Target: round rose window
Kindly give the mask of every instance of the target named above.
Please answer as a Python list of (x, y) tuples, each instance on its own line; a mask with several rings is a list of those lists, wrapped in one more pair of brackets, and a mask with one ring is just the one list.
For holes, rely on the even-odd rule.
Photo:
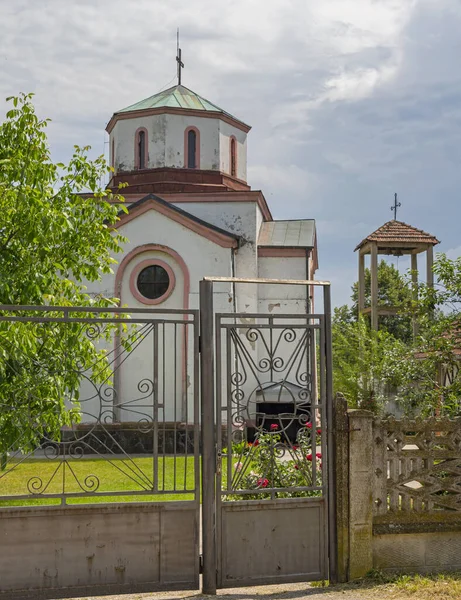
[(170, 284), (170, 278), (166, 269), (159, 265), (149, 265), (140, 271), (137, 278), (137, 288), (142, 296), (150, 300), (155, 300), (165, 295), (169, 288)]

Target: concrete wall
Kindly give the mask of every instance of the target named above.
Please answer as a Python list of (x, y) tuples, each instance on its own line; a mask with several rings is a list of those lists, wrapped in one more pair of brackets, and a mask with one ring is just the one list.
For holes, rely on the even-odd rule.
[[(423, 573), (461, 569), (461, 510), (443, 510), (435, 505), (438, 497), (427, 498), (432, 492), (450, 486), (451, 479), (436, 480), (442, 467), (434, 463), (431, 442), (437, 445), (436, 453), (442, 461), (446, 458), (450, 464), (459, 458), (459, 448), (451, 442), (459, 433), (459, 423), (442, 419), (411, 421), (393, 419), (389, 422), (380, 422), (367, 410), (346, 410), (345, 400), (338, 398), (336, 406), (336, 474), (338, 485), (337, 513), (339, 580), (343, 581), (364, 577), (372, 568), (390, 572), (416, 572)], [(407, 479), (416, 483), (419, 479), (430, 482), (430, 486), (406, 486)], [(401, 432), (410, 431), (411, 445)], [(438, 432), (439, 439), (430, 437), (433, 430)], [(406, 464), (407, 460), (414, 461), (410, 471)], [(412, 494), (414, 505), (405, 497)], [(427, 502), (424, 510), (417, 504)]]
[(87, 506), (83, 507), (1, 509), (0, 514), (0, 594), (17, 590), (28, 590), (34, 598), (48, 591), (65, 588), (67, 595), (94, 594), (140, 590), (198, 588), (198, 512), (194, 503), (172, 503), (160, 504), (136, 504)]
[(461, 531), (451, 532), (423, 532), (403, 534), (396, 534), (374, 535), (373, 540), (373, 568), (387, 572), (402, 572), (433, 573), (439, 571), (452, 571), (461, 569)]

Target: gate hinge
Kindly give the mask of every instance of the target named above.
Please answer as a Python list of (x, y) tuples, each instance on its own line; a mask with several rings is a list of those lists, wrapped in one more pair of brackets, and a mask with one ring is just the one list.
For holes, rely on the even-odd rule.
[(203, 574), (203, 556), (201, 553), (199, 556), (199, 574)]

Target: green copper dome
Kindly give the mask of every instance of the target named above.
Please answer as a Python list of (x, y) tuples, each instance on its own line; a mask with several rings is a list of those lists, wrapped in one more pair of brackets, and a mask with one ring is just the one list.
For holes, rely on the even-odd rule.
[(118, 111), (114, 114), (157, 108), (171, 108), (190, 109), (211, 112), (218, 112), (231, 118), (238, 121), (234, 116), (182, 85), (177, 85), (170, 88)]

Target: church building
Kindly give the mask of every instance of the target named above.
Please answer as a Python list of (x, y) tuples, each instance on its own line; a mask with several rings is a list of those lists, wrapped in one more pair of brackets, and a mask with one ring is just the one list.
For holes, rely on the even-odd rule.
[[(294, 220), (274, 220), (262, 191), (252, 190), (247, 181), (247, 138), (250, 126), (183, 86), (177, 85), (169, 89), (114, 113), (108, 124), (110, 160), (114, 173), (108, 187), (116, 191), (120, 182), (129, 184), (122, 191), (129, 212), (121, 217), (117, 228), (129, 239), (112, 283), (113, 295), (121, 299), (121, 303), (133, 307), (198, 308), (198, 283), (203, 276), (220, 276), (250, 278), (312, 279), (318, 266), (315, 224), (314, 219)], [(301, 311), (309, 307), (309, 300), (304, 289), (300, 289), (297, 297), (284, 297), (282, 289), (273, 298), (274, 288), (255, 298), (254, 291), (238, 290), (236, 298), (227, 299), (237, 312), (264, 312), (277, 309), (282, 312), (288, 303), (298, 302)]]
[[(252, 190), (247, 180), (247, 138), (250, 126), (182, 85), (177, 85), (114, 113), (107, 126), (111, 164), (114, 170), (108, 188), (117, 191), (120, 183), (128, 184), (122, 191), (128, 212), (121, 212), (117, 228), (127, 239), (113, 274), (105, 274), (102, 282), (89, 285), (89, 292), (119, 298), (121, 306), (139, 309), (191, 310), (199, 308), (199, 281), (205, 277), (214, 277), (313, 280), (318, 265), (315, 221), (309, 218), (298, 220), (275, 220), (261, 190)], [(229, 313), (304, 314), (313, 310), (313, 289), (301, 285), (295, 286), (222, 283), (216, 286), (215, 311)], [(132, 355), (132, 367), (122, 360), (115, 383), (119, 406), (112, 417), (117, 421), (132, 421), (137, 419), (131, 400), (138, 393), (140, 381), (147, 380), (152, 370), (152, 356), (141, 348)], [(183, 367), (174, 367), (175, 358), (163, 354), (167, 368), (176, 369), (174, 376), (165, 376), (165, 385), (174, 382), (173, 397), (183, 396), (181, 407), (164, 414), (165, 419), (187, 421), (191, 412), (189, 399), (184, 399), (192, 382), (188, 373), (192, 370), (191, 359), (182, 360)], [(182, 347), (185, 354), (191, 355), (191, 336), (164, 346)], [(92, 420), (99, 409), (95, 404), (84, 419)]]

